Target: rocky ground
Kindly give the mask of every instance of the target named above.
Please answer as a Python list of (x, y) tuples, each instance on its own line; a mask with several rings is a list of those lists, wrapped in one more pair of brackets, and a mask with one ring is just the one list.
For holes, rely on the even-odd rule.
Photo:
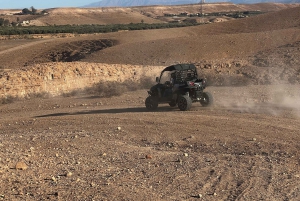
[[(6, 95), (9, 89), (19, 96), (31, 92), (31, 99), (0, 99), (0, 103), (15, 100), (12, 104), (0, 104), (0, 200), (273, 200), (300, 200), (300, 151), (299, 140), (300, 120), (299, 19), (299, 7), (250, 18), (177, 29), (147, 30), (88, 35), (61, 35), (41, 36), (37, 39), (4, 39), (0, 41), (0, 93)], [(195, 63), (200, 75), (206, 77), (211, 86), (206, 89), (214, 95), (215, 103), (212, 108), (204, 108), (195, 102), (191, 110), (183, 113), (177, 108), (171, 108), (167, 105), (160, 105), (157, 111), (147, 112), (143, 103), (147, 95), (146, 90), (130, 91), (131, 87), (124, 87), (122, 82), (128, 78), (137, 81), (149, 82), (160, 72), (153, 69), (175, 63)], [(110, 81), (118, 81), (119, 88), (113, 97), (89, 95), (73, 92), (80, 79), (85, 85), (100, 81), (111, 90)], [(48, 93), (61, 96), (53, 97), (43, 96)], [(50, 86), (52, 90), (44, 90)]]
[(300, 200), (300, 172), (299, 167), (300, 159), (299, 134), (300, 126), (299, 85), (258, 85), (242, 87), (208, 87), (207, 90), (214, 94), (215, 102), (214, 107), (204, 108), (195, 102), (190, 112), (182, 112), (177, 108), (172, 108), (161, 104), (156, 112), (147, 112), (143, 102), (147, 95), (146, 90), (127, 92), (119, 96), (108, 98), (89, 96), (62, 97), (17, 101), (0, 107), (0, 176), (2, 183), (0, 187), (0, 200), (296, 200)]

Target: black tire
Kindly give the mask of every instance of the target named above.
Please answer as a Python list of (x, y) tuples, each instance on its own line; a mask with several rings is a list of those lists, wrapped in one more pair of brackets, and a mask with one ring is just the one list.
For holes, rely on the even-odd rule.
[(179, 97), (178, 102), (178, 107), (181, 111), (185, 111), (190, 110), (190, 109), (192, 105), (192, 101), (190, 97), (186, 95)]
[(151, 96), (148, 96), (145, 101), (145, 105), (148, 110), (153, 110), (157, 109), (158, 105), (158, 103), (157, 99)]
[(177, 106), (177, 102), (175, 101), (173, 101), (169, 103), (169, 106), (172, 107), (176, 107)]
[(213, 95), (212, 97), (211, 93), (207, 92), (203, 92), (201, 100), (200, 99), (200, 104), (204, 107), (208, 107), (212, 105), (213, 103)]

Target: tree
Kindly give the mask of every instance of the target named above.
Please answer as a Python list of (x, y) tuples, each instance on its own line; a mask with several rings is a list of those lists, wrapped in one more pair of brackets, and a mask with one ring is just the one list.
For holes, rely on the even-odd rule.
[(40, 13), (43, 14), (47, 14), (47, 10), (44, 10)]
[(10, 24), (9, 20), (7, 19), (5, 19), (4, 22), (4, 26), (9, 26)]
[(0, 18), (0, 26), (3, 26), (4, 24), (4, 19), (2, 18)]
[(27, 14), (31, 14), (31, 12), (28, 8), (24, 8), (22, 11), (22, 14), (27, 15)]
[(32, 5), (31, 8), (31, 14), (36, 15), (37, 13), (37, 9), (35, 9)]
[(9, 26), (10, 24), (9, 20), (7, 19), (0, 18), (0, 26)]
[(14, 27), (15, 27), (19, 24), (17, 22), (13, 22), (10, 24)]

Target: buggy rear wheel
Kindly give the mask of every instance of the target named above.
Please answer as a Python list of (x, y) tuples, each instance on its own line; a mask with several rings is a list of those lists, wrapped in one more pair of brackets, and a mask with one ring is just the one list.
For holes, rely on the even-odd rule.
[(207, 107), (212, 105), (213, 103), (213, 95), (212, 97), (211, 93), (207, 92), (203, 92), (202, 97), (200, 101), (200, 103), (203, 107)]
[(153, 110), (157, 109), (158, 105), (158, 101), (156, 100), (157, 99), (151, 96), (148, 96), (145, 101), (145, 105), (148, 110)]
[(186, 95), (179, 97), (178, 103), (178, 107), (181, 111), (185, 111), (190, 110), (190, 109), (192, 105), (192, 101), (190, 97)]

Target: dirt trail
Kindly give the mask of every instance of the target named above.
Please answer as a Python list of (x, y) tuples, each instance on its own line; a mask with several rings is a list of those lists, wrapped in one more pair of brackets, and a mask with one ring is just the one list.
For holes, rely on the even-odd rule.
[(56, 40), (58, 40), (53, 38), (54, 39), (43, 39), (33, 40), (25, 44), (19, 45), (15, 47), (12, 47), (8, 49), (0, 51), (0, 55), (3, 54), (9, 53), (20, 50), (25, 49), (23, 48), (33, 47), (40, 44), (50, 42)]
[[(105, 98), (82, 96), (77, 97), (29, 100), (1, 106), (0, 127), (0, 179), (7, 184), (0, 187), (1, 200), (118, 200), (122, 199), (131, 200), (258, 200), (299, 200), (300, 171), (299, 167), (300, 159), (299, 134), (300, 126), (299, 109), (288, 104), (284, 106), (275, 101), (272, 91), (278, 86), (251, 86), (249, 87), (210, 87), (206, 90), (212, 92), (216, 100), (214, 108), (204, 108), (195, 103), (191, 111), (183, 112), (161, 104), (156, 112), (146, 112), (144, 104), (146, 90), (126, 93), (119, 97)], [(297, 90), (299, 86), (287, 86), (290, 90), (282, 96), (298, 101), (300, 96)], [(24, 170), (16, 169), (17, 162), (25, 162)]]

